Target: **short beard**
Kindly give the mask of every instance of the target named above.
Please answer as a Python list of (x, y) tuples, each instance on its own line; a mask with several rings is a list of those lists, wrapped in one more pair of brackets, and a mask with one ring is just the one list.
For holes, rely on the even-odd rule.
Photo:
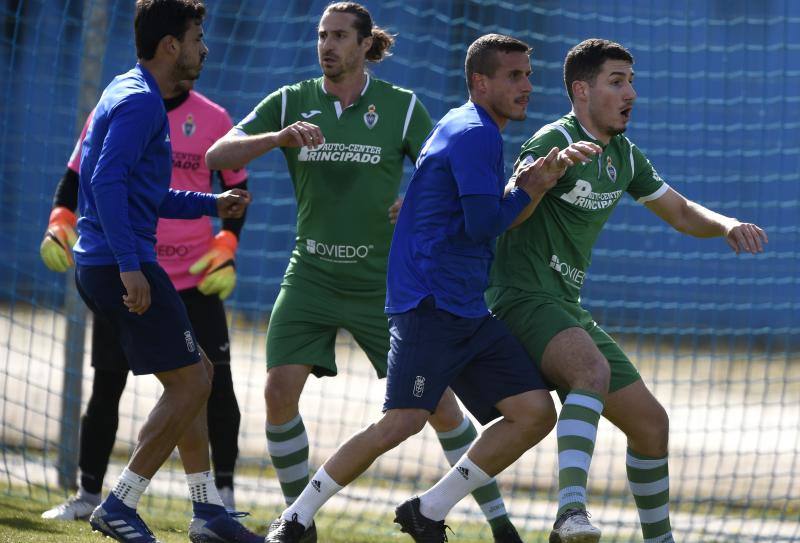
[(176, 81), (187, 80), (197, 80), (199, 77), (202, 70), (202, 62), (197, 66), (192, 66), (186, 63), (184, 58), (179, 58), (173, 70), (173, 76)]
[(328, 69), (327, 71), (323, 66), (322, 70), (325, 77), (335, 82), (341, 80), (341, 79), (345, 71), (341, 68)]

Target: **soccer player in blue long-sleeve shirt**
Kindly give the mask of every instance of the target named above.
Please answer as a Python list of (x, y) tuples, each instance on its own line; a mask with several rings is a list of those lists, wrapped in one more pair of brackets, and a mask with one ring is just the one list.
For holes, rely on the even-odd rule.
[(202, 22), (206, 10), (200, 0), (137, 0), (134, 26), (139, 63), (132, 70), (115, 78), (103, 93), (81, 149), (78, 240), (74, 248), (78, 291), (97, 318), (105, 319), (117, 333), (133, 374), (155, 374), (165, 390), (141, 430), (137, 447), (110, 494), (90, 516), (91, 527), (113, 538), (130, 543), (158, 543), (153, 534), (136, 513), (137, 502), (149, 481), (177, 445), (187, 476), (194, 514), (188, 533), (193, 542), (257, 543), (262, 538), (248, 531), (224, 509), (210, 472), (205, 406), (210, 389), (210, 363), (198, 345), (184, 305), (165, 271), (158, 265), (155, 250), (155, 234), (158, 217), (195, 218), (205, 214), (229, 218), (241, 216), (250, 199), (248, 193), (237, 189), (218, 195), (169, 190), (172, 165), (168, 123), (161, 92), (173, 90), (179, 80), (197, 79), (208, 51), (203, 41)]

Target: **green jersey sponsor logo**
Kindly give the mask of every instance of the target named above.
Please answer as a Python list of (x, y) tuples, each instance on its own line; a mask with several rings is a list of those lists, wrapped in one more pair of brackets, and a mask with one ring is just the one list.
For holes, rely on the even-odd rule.
[(380, 163), (382, 149), (380, 146), (376, 146), (352, 143), (350, 144), (341, 143), (327, 142), (322, 145), (314, 149), (307, 147), (302, 147), (298, 155), (298, 161), (303, 162), (340, 162), (367, 163), (376, 165)]
[(574, 283), (579, 286), (582, 286), (585, 278), (585, 272), (571, 265), (566, 262), (562, 262), (556, 254), (552, 254), (549, 266), (564, 278)]
[(370, 250), (374, 248), (374, 245), (358, 245), (358, 246), (343, 244), (330, 244), (311, 239), (306, 239), (306, 249), (309, 255), (314, 255), (326, 261), (341, 263), (355, 263), (360, 259), (364, 259), (369, 256)]
[(577, 179), (574, 188), (570, 191), (561, 195), (561, 199), (569, 203), (585, 209), (594, 210), (604, 209), (613, 206), (622, 195), (624, 191), (618, 190), (607, 192), (593, 192), (591, 182), (581, 179)]

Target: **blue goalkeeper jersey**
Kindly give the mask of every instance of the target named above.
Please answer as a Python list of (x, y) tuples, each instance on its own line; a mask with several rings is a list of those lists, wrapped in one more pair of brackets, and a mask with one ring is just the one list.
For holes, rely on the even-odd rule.
[[(483, 295), (487, 286), (489, 269), (494, 255), (494, 238), (488, 236), (477, 241), (467, 233), (462, 199), (466, 197), (484, 197), (495, 205), (502, 200), (505, 183), (502, 139), (498, 126), (485, 110), (471, 101), (462, 106), (451, 110), (436, 125), (423, 146), (395, 227), (388, 262), (386, 312), (390, 314), (402, 313), (416, 307), (422, 299), (432, 295), (437, 307), (462, 317), (473, 318), (488, 315), (488, 310)], [(513, 195), (511, 219), (531, 200), (520, 191)]]
[(103, 92), (82, 145), (78, 207), (82, 218), (78, 222), (78, 240), (74, 248), (76, 262), (81, 265), (102, 265), (117, 264), (121, 272), (139, 270), (141, 262), (156, 262), (155, 243), (158, 217), (186, 219), (218, 214), (214, 195), (170, 189), (172, 162), (168, 120), (157, 82), (143, 66), (138, 64), (132, 70), (115, 78)]

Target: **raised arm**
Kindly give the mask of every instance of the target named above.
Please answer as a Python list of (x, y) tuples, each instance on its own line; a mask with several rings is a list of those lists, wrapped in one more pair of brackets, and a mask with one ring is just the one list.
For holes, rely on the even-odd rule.
[(744, 223), (734, 218), (720, 214), (686, 198), (670, 187), (663, 195), (656, 199), (645, 203), (649, 209), (679, 232), (699, 238), (724, 237), (729, 246), (738, 254), (742, 252), (755, 253), (763, 252), (763, 243), (768, 242), (767, 234), (757, 225), (750, 223)]
[(535, 158), (532, 154), (527, 155), (520, 163), (514, 175), (506, 186), (505, 191), (507, 196), (516, 187), (524, 188), (530, 197), (530, 201), (509, 225), (509, 229), (515, 228), (531, 216), (547, 191), (555, 185), (559, 178), (563, 176), (568, 167), (591, 160), (594, 155), (601, 153), (602, 149), (594, 143), (581, 141), (571, 144), (561, 151), (557, 147), (553, 147), (546, 157)]

